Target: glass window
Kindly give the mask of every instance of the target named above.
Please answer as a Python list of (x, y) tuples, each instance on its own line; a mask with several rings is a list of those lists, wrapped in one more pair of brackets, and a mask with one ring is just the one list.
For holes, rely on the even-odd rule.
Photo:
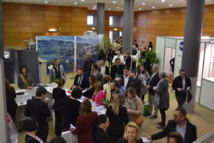
[(113, 16), (110, 16), (109, 19), (109, 25), (113, 25)]
[(87, 25), (93, 25), (93, 16), (92, 15), (88, 15), (87, 18)]

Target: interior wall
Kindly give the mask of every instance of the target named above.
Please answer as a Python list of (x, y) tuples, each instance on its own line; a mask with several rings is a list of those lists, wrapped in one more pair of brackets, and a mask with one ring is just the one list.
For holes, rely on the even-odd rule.
[[(140, 41), (145, 41), (145, 42), (144, 46), (148, 47), (148, 41), (152, 41), (154, 49), (156, 45), (156, 36), (184, 36), (185, 15), (186, 9), (187, 8), (169, 8), (171, 9), (156, 10), (137, 12), (135, 12), (135, 16), (136, 36), (138, 43), (140, 43)], [(214, 5), (209, 5), (205, 6), (204, 20), (203, 29), (203, 36), (214, 36), (214, 9)]]
[(48, 29), (53, 28), (59, 29), (61, 27), (60, 35), (65, 36), (80, 35), (84, 35), (84, 31), (87, 31), (87, 8), (73, 7), (58, 6), (40, 5), (27, 4), (7, 3), (3, 3), (4, 38), (4, 43), (6, 47), (21, 47), (21, 40), (28, 40), (32, 38), (35, 42), (35, 36), (50, 35), (54, 35), (50, 33), (49, 34)]

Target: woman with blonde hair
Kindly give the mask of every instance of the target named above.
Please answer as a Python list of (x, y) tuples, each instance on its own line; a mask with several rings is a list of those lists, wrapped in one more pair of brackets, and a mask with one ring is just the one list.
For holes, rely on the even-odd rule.
[(96, 82), (97, 82), (96, 77), (95, 75), (91, 75), (89, 78), (90, 87), (83, 93), (83, 97), (84, 96), (90, 99), (91, 99), (92, 96), (95, 90), (95, 86)]
[(93, 120), (98, 116), (96, 112), (92, 112), (92, 106), (90, 100), (86, 99), (81, 103), (79, 115), (77, 119), (76, 128), (77, 129), (71, 128), (71, 132), (74, 134), (78, 134), (78, 143), (93, 143), (92, 134)]
[(102, 81), (101, 83), (100, 81), (96, 83), (95, 87), (95, 91), (93, 95), (92, 96), (92, 101), (96, 102), (96, 104), (101, 105), (105, 105), (101, 102), (101, 98), (102, 99), (106, 100), (106, 96), (104, 92), (103, 91), (103, 86)]
[(130, 87), (126, 90), (126, 97), (124, 106), (127, 108), (127, 112), (129, 117), (129, 121), (134, 121), (134, 120), (137, 116), (142, 115), (143, 106), (142, 103), (141, 99), (137, 96), (135, 91), (134, 88)]
[(138, 125), (134, 122), (130, 122), (126, 125), (124, 135), (122, 139), (119, 140), (115, 143), (143, 143), (143, 141), (139, 136), (139, 130)]
[(111, 123), (107, 130), (108, 133), (110, 137), (112, 143), (113, 143), (119, 139), (122, 138), (124, 132), (124, 128), (125, 126), (128, 122), (128, 118), (127, 109), (124, 107), (120, 105), (120, 103), (119, 99), (118, 94), (113, 94), (111, 102), (112, 102), (112, 106), (109, 106), (106, 111), (106, 114), (109, 118), (110, 123)]

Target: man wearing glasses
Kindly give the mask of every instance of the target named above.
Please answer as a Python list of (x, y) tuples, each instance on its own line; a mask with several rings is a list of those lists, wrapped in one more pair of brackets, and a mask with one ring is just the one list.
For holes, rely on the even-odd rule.
[(182, 136), (184, 143), (191, 143), (195, 141), (197, 139), (196, 126), (190, 123), (186, 117), (186, 110), (183, 108), (178, 108), (174, 113), (174, 120), (169, 120), (167, 125), (165, 129), (162, 131), (158, 133), (152, 135), (146, 138), (152, 140), (157, 140), (167, 136), (170, 132), (174, 132), (175, 131), (179, 133)]
[(191, 82), (190, 78), (189, 78), (185, 75), (185, 71), (182, 69), (180, 69), (179, 73), (180, 75), (176, 77), (173, 81), (172, 87), (175, 92), (176, 99), (178, 104), (178, 108), (183, 107), (183, 103), (184, 104), (186, 100), (186, 99), (187, 90), (188, 92), (191, 88)]

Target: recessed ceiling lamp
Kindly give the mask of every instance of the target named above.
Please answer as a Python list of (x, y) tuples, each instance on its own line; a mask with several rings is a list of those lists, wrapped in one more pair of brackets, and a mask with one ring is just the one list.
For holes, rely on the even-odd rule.
[(73, 3), (76, 5), (79, 3), (75, 2)]
[(152, 6), (153, 10), (155, 7), (156, 6)]
[(55, 28), (49, 28), (49, 32), (57, 32), (57, 29)]
[(84, 2), (84, 0), (80, 0), (83, 2)]
[(111, 8), (108, 8), (108, 10), (111, 10)]
[(142, 8), (139, 8), (139, 10), (142, 10)]
[(46, 5), (48, 2), (49, 1), (45, 1)]
[(165, 2), (165, 0), (160, 0), (163, 2)]
[(117, 9), (120, 9), (120, 7), (117, 7)]
[(145, 3), (142, 3), (142, 5), (145, 5)]
[(122, 7), (121, 10), (123, 9)]
[(116, 1), (113, 1), (113, 3), (116, 3)]
[(174, 5), (171, 4), (168, 6), (172, 7)]

